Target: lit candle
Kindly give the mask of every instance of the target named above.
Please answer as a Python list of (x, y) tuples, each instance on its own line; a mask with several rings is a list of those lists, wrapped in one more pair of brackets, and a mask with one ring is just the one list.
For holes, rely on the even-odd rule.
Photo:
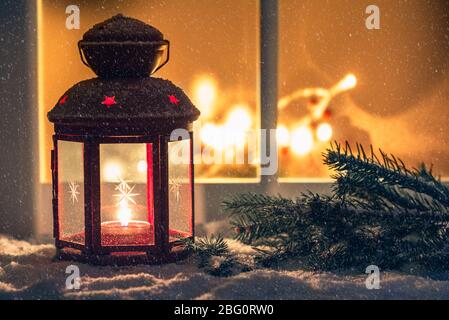
[(153, 244), (153, 231), (150, 223), (146, 221), (135, 220), (131, 220), (132, 216), (131, 208), (128, 207), (127, 200), (119, 203), (118, 220), (103, 222), (101, 225), (101, 234), (102, 244), (107, 246), (112, 245), (122, 246), (125, 245), (148, 245)]
[(109, 246), (139, 245), (148, 245), (153, 244), (153, 233), (151, 225), (147, 221), (130, 220), (126, 226), (122, 225), (121, 221), (113, 221), (103, 222), (101, 225), (101, 231), (102, 245)]

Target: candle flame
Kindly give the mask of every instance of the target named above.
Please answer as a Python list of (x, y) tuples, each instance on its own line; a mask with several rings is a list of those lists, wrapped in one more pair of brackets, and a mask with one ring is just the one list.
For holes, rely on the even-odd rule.
[(121, 201), (120, 206), (118, 213), (118, 218), (122, 227), (126, 227), (128, 226), (132, 216), (131, 211), (131, 210), (128, 206), (127, 202), (122, 202)]
[(133, 197), (140, 195), (133, 192), (135, 185), (131, 187), (125, 179), (119, 178), (120, 182), (115, 188), (120, 193), (112, 195), (115, 197), (119, 197), (119, 200), (117, 204), (119, 208), (118, 213), (118, 218), (120, 222), (122, 227), (127, 227), (132, 216), (131, 211), (129, 207), (129, 203), (137, 204)]

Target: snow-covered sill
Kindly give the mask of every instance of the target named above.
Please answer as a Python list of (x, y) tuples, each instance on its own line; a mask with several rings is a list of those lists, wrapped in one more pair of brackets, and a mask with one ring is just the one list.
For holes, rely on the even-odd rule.
[[(0, 235), (0, 299), (449, 299), (449, 272), (433, 277), (425, 277), (394, 272), (381, 272), (381, 288), (377, 290), (368, 290), (365, 285), (366, 274), (362, 271), (358, 274), (354, 272), (340, 273), (318, 273), (306, 271), (291, 266), (287, 269), (281, 270), (264, 269), (241, 273), (225, 278), (211, 276), (198, 269), (194, 261), (189, 260), (176, 264), (170, 264), (159, 266), (150, 266), (142, 265), (130, 267), (98, 267), (80, 264), (81, 285), (79, 290), (66, 290), (66, 267), (73, 263), (53, 260), (55, 250), (52, 244), (34, 244), (24, 241), (20, 241)], [(252, 252), (249, 247), (230, 241), (231, 249), (242, 256), (248, 255)]]

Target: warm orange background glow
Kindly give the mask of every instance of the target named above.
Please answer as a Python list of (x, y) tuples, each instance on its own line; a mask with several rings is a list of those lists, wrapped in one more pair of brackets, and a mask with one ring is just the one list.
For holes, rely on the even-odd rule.
[[(333, 137), (340, 141), (360, 142), (367, 146), (371, 143), (402, 158), (408, 165), (415, 166), (421, 161), (434, 164), (435, 172), (444, 176), (449, 176), (449, 129), (447, 125), (449, 118), (449, 22), (448, 18), (449, 6), (446, 1), (412, 0), (380, 0), (375, 2), (347, 0), (332, 1), (318, 0), (281, 0), (280, 5), (280, 49), (279, 72), (279, 96), (284, 97), (301, 88), (314, 87), (330, 88), (347, 73), (353, 73), (357, 78), (357, 87), (333, 99), (330, 105)], [(321, 153), (328, 143), (321, 145), (307, 156), (298, 157), (287, 152), (280, 154), (281, 177), (290, 178), (328, 177), (328, 172), (321, 162)], [(299, 119), (307, 114), (307, 100), (303, 99), (279, 114), (279, 124), (294, 125), (294, 119)], [(376, 4), (380, 9), (381, 30), (368, 30), (365, 26), (365, 8), (370, 4)]]
[(53, 128), (46, 118), (46, 114), (54, 105), (66, 90), (81, 80), (94, 77), (93, 73), (81, 63), (78, 52), (77, 43), (82, 37), (83, 33), (93, 25), (119, 13), (134, 17), (157, 27), (172, 44), (170, 62), (154, 76), (169, 79), (184, 89), (193, 101), (195, 81), (203, 76), (215, 78), (218, 86), (217, 97), (222, 104), (221, 108), (241, 102), (249, 103), (253, 113), (257, 115), (258, 105), (258, 54), (259, 12), (257, 0), (130, 0), (126, 1), (112, 0), (105, 1), (97, 0), (81, 0), (76, 2), (81, 11), (81, 30), (66, 30), (65, 25), (66, 15), (65, 8), (74, 3), (70, 0), (38, 0), (39, 67), (39, 78), (40, 172), (41, 182), (50, 182), (49, 155), (51, 148), (51, 137)]
[[(358, 82), (354, 88), (333, 98), (329, 105), (331, 117), (322, 121), (332, 127), (332, 139), (375, 145), (400, 157), (409, 165), (416, 166), (421, 160), (434, 165), (436, 174), (449, 177), (448, 121), (449, 117), (449, 60), (447, 56), (449, 49), (449, 6), (440, 1), (424, 0), (380, 0), (376, 2), (381, 11), (381, 30), (366, 30), (365, 23), (367, 1), (341, 0), (337, 1), (315, 0), (281, 0), (280, 4), (279, 63), (279, 98), (286, 97), (303, 88), (331, 88), (347, 74), (354, 74)], [(77, 82), (95, 75), (80, 62), (76, 43), (88, 28), (120, 12), (138, 18), (159, 28), (172, 43), (171, 62), (155, 75), (167, 79), (182, 87), (203, 112), (202, 121), (223, 126), (234, 107), (242, 106), (250, 112), (253, 127), (259, 124), (258, 104), (259, 56), (259, 0), (131, 0), (125, 1), (79, 0), (78, 4), (81, 10), (81, 30), (66, 30), (65, 25), (65, 8), (73, 2), (69, 0), (38, 0), (39, 33), (39, 96), (40, 174), (42, 182), (49, 182), (49, 155), (51, 144), (52, 127), (46, 118), (46, 113), (66, 90)], [(329, 173), (321, 160), (321, 153), (328, 144), (319, 139), (327, 134), (318, 133), (319, 122), (312, 131), (314, 143), (310, 148), (310, 133), (300, 129), (301, 119), (311, 112), (306, 98), (294, 100), (289, 107), (279, 112), (279, 125), (288, 130), (289, 137), (305, 137), (302, 143), (295, 141), (291, 148), (283, 148), (280, 153), (280, 176), (285, 179), (327, 178)], [(252, 166), (199, 166), (197, 173), (200, 177), (258, 177)]]

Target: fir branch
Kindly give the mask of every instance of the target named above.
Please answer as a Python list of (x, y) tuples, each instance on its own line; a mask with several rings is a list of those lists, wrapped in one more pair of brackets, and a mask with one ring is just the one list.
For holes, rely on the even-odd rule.
[[(357, 154), (353, 153), (348, 143), (342, 148), (340, 144), (334, 142), (324, 155), (324, 163), (337, 172), (333, 177), (337, 180), (336, 193), (340, 196), (347, 195), (359, 197), (367, 196), (357, 192), (357, 186), (362, 187), (362, 190), (376, 195), (387, 200), (392, 204), (406, 209), (415, 208), (422, 210), (441, 210), (445, 207), (449, 207), (449, 189), (431, 174), (433, 173), (423, 166), (418, 170), (411, 170), (406, 167), (402, 160), (398, 159), (393, 155), (389, 156), (380, 149), (380, 153), (383, 161), (380, 161), (371, 146), (371, 155), (367, 156), (362, 146), (357, 144)], [(352, 190), (356, 192), (349, 192)]]
[(294, 208), (298, 205), (292, 200), (279, 197), (272, 197), (259, 194), (250, 193), (237, 195), (223, 202), (223, 206), (225, 210), (231, 213), (231, 225), (235, 227), (237, 235), (236, 239), (245, 243), (251, 243), (261, 238), (267, 238), (281, 234), (286, 231), (284, 228), (292, 223), (297, 219)]
[(259, 253), (258, 260), (266, 266), (290, 258), (298, 258), (306, 265), (316, 270), (363, 266), (374, 264), (384, 268), (396, 268), (408, 263), (420, 263), (428, 266), (437, 262), (441, 265), (449, 265), (448, 243), (449, 239), (449, 189), (424, 166), (417, 169), (410, 169), (398, 158), (380, 151), (378, 156), (371, 147), (368, 153), (358, 143), (354, 153), (348, 143), (343, 147), (335, 142), (324, 155), (324, 163), (336, 171), (333, 195), (327, 196), (312, 193), (304, 194), (294, 200), (257, 194), (236, 195), (223, 203), (224, 210), (230, 213), (231, 223), (234, 227), (236, 239), (252, 245)]
[(203, 256), (223, 256), (229, 254), (229, 249), (228, 245), (224, 239), (221, 235), (213, 235), (210, 237), (197, 237), (195, 242), (189, 238), (184, 238), (180, 239), (187, 248), (196, 254)]
[(209, 237), (197, 237), (194, 242), (193, 240), (188, 238), (180, 239), (188, 249), (192, 251), (197, 260), (198, 267), (210, 275), (223, 277), (231, 275), (233, 272), (233, 268), (236, 264), (235, 257), (230, 251), (227, 243), (221, 235), (213, 235)]

